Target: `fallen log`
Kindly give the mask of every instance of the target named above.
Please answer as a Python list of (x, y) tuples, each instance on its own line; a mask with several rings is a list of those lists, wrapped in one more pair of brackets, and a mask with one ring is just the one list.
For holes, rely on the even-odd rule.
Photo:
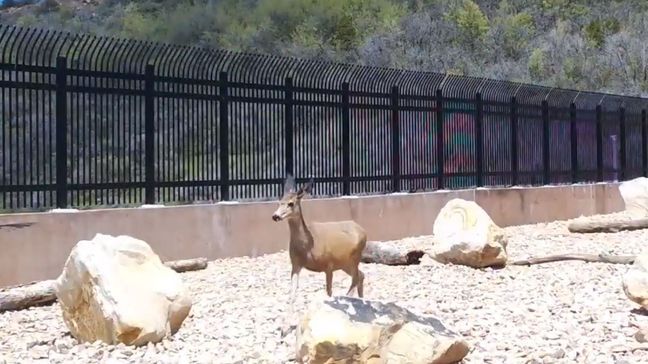
[(193, 259), (188, 259), (172, 261), (168, 261), (163, 263), (168, 267), (179, 273), (190, 271), (202, 270), (206, 268), (208, 263), (206, 258), (197, 258)]
[[(52, 304), (57, 300), (54, 288), (55, 280), (47, 280), (43, 281), (33, 282), (24, 285), (7, 287), (0, 289), (0, 312), (15, 310), (20, 310), (32, 307), (42, 306)], [(179, 273), (200, 270), (207, 268), (207, 258), (196, 258), (181, 260), (164, 262), (165, 265)]]
[(613, 233), (626, 230), (636, 230), (648, 228), (648, 219), (634, 219), (610, 221), (602, 221), (590, 220), (584, 219), (586, 220), (573, 221), (568, 226), (568, 230), (573, 233)]
[(425, 253), (423, 250), (414, 250), (404, 251), (381, 242), (369, 241), (371, 242), (367, 242), (366, 246), (362, 253), (361, 262), (366, 263), (371, 263), (389, 265), (413, 265), (420, 264), (420, 260)]
[(27, 285), (17, 287), (13, 287), (0, 291), (0, 312), (24, 309), (30, 307), (42, 306), (50, 304), (56, 301), (56, 297), (54, 287), (55, 280), (45, 280), (47, 281), (34, 282)]
[(530, 265), (547, 263), (570, 260), (578, 260), (592, 263), (597, 262), (615, 264), (633, 264), (636, 256), (609, 255), (605, 254), (593, 255), (595, 254), (563, 254), (559, 255), (555, 255), (543, 257), (532, 257), (527, 259), (510, 262), (509, 265)]

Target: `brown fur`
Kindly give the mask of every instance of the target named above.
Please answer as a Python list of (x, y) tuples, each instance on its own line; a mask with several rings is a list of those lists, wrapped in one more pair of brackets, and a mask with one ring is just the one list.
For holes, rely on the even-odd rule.
[[(304, 195), (309, 192), (312, 185), (312, 180), (303, 188), (296, 190), (293, 178), (289, 176), (286, 180), (284, 188), (284, 195), (272, 217), (274, 221), (287, 220), (290, 232), (289, 254), (292, 267), (291, 276), (290, 308), (288, 317), (292, 319), (295, 298), (300, 273), (303, 268), (315, 272), (324, 272), (326, 280), (326, 292), (328, 296), (332, 296), (332, 279), (334, 271), (342, 270), (353, 278), (347, 295), (351, 294), (355, 287), (359, 297), (363, 297), (363, 289), (364, 275), (359, 268), (361, 257), (367, 241), (366, 231), (354, 221), (306, 222), (303, 216), (301, 205), (301, 200)], [(282, 336), (289, 330), (286, 324), (282, 329)]]

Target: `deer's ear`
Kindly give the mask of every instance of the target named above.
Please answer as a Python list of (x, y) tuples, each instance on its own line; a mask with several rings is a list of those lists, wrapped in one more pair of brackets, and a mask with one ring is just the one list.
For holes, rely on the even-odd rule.
[(303, 195), (307, 193), (311, 193), (312, 189), (312, 186), (314, 182), (312, 176), (309, 181), (304, 187), (300, 188), (299, 194), (301, 198)]
[(284, 185), (284, 193), (291, 193), (296, 192), (296, 187), (294, 177), (290, 174), (289, 173), (285, 180)]
[(311, 193), (314, 182), (314, 179), (311, 177), (308, 182), (304, 188), (307, 191), (305, 192)]

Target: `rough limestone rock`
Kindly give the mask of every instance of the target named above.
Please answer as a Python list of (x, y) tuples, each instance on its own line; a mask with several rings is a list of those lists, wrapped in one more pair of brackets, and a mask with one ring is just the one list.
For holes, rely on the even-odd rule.
[(322, 363), (333, 364), (352, 363), (429, 364), (456, 363), (462, 360), (470, 350), (468, 343), (460, 336), (444, 326), (438, 319), (417, 315), (392, 303), (384, 303), (345, 296), (329, 298), (311, 307), (301, 321), (297, 329), (297, 360), (302, 363), (318, 364)]
[(500, 227), (496, 225), (485, 211), (475, 202), (457, 198), (449, 201), (440, 211), (433, 225), (433, 234), (435, 243), (430, 253), (435, 260), (445, 264), (449, 263), (469, 266), (476, 268), (504, 266), (508, 260), (507, 250), (508, 238)]
[(91, 241), (81, 240), (73, 249), (66, 262), (62, 274), (56, 279), (55, 292), (61, 307), (63, 318), (72, 335), (80, 341), (92, 342), (99, 340), (110, 344), (143, 345), (149, 342), (155, 343), (175, 333), (179, 328), (191, 309), (192, 302), (179, 274), (163, 264), (146, 242), (127, 236), (114, 236), (97, 234)]
[(626, 211), (634, 218), (643, 218), (648, 217), (648, 178), (644, 177), (639, 177), (634, 179), (623, 182), (619, 184), (619, 191), (624, 202)]
[(623, 277), (622, 282), (624, 292), (630, 300), (640, 305), (645, 309), (648, 309), (648, 248), (645, 248), (638, 256)]

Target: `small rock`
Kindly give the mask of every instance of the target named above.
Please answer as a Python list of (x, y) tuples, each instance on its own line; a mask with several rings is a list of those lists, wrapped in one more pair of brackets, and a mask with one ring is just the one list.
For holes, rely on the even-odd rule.
[(634, 337), (638, 342), (643, 343), (648, 342), (648, 327), (641, 327), (643, 328), (639, 328), (634, 335)]
[(551, 358), (552, 357), (556, 359), (560, 359), (564, 358), (566, 354), (564, 350), (565, 349), (559, 348), (551, 354)]
[(35, 346), (30, 349), (30, 352), (31, 358), (36, 360), (40, 359), (44, 359), (48, 357), (48, 351), (47, 347), (41, 346)]

